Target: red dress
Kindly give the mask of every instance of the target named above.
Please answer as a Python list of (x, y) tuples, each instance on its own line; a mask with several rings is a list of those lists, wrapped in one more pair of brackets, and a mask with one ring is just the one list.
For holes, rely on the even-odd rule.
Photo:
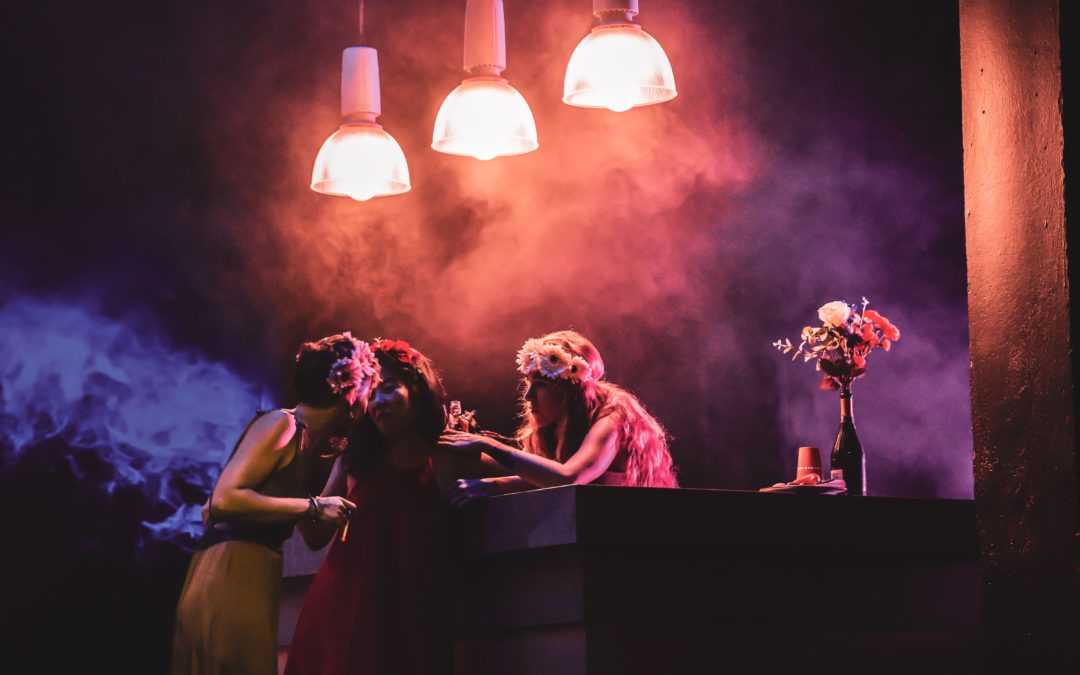
[(347, 498), (357, 504), (344, 543), (338, 532), (304, 600), (285, 669), (286, 675), (441, 675), (452, 671), (452, 643), (450, 635), (448, 548), (449, 508), (440, 496), (429, 463), (413, 470), (400, 470), (382, 458), (367, 464)]

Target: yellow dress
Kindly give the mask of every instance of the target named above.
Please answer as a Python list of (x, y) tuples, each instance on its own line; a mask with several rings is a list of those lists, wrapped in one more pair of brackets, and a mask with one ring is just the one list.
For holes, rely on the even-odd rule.
[(173, 646), (172, 675), (272, 675), (277, 672), (277, 648), (276, 641), (282, 560), (282, 554), (258, 543), (237, 540), (221, 542), (195, 553), (190, 564), (177, 612)]
[[(208, 524), (204, 537), (192, 558), (178, 605), (172, 649), (172, 675), (275, 675), (277, 671), (277, 630), (282, 562), (281, 543), (292, 534), (293, 523), (258, 524), (232, 522)], [(304, 475), (305, 459), (301, 445), (290, 463), (270, 476), (258, 490), (262, 494), (279, 497), (307, 497)], [(302, 427), (298, 422), (296, 440), (302, 439)]]

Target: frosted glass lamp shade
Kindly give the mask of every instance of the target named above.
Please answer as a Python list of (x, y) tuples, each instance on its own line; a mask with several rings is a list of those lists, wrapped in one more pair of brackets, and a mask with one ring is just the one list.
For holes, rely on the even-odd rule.
[(610, 109), (619, 113), (634, 107), (660, 103), (673, 99), (677, 95), (672, 68), (664, 50), (653, 37), (636, 25), (598, 25), (578, 44), (569, 61), (565, 77), (563, 102), (573, 106)]
[(399, 144), (378, 124), (367, 123), (363, 124), (344, 124), (325, 141), (316, 158), (310, 187), (315, 191), (325, 194), (347, 196), (359, 201), (365, 201), (373, 197), (400, 194), (410, 190), (410, 177), (405, 157)]
[(500, 156), (524, 154), (538, 148), (536, 125), (531, 110), (522, 95), (504, 79), (496, 77), (479, 77), (465, 80), (446, 97), (439, 110), (434, 126), (432, 148), (442, 153), (471, 156), (484, 161)]

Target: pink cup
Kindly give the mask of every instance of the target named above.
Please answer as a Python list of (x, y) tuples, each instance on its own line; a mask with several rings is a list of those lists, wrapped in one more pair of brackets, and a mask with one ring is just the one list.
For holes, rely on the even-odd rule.
[(817, 447), (807, 446), (803, 446), (798, 448), (798, 454), (796, 480), (797, 481), (812, 473), (817, 475), (820, 479), (823, 475), (822, 463), (820, 449)]

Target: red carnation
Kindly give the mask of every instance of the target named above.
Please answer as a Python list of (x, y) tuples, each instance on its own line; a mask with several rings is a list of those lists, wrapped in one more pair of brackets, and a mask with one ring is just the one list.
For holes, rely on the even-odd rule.
[[(801, 335), (802, 342), (796, 346), (786, 339), (773, 342), (774, 347), (786, 354), (794, 353), (790, 360), (816, 361), (816, 367), (823, 375), (820, 385), (822, 389), (847, 389), (853, 381), (866, 373), (868, 353), (878, 347), (889, 352), (893, 343), (900, 338), (900, 330), (883, 315), (866, 307), (869, 301), (863, 297), (861, 318), (858, 314), (852, 314), (845, 308), (858, 309), (841, 301), (835, 301), (819, 308), (819, 317), (824, 324), (820, 327), (805, 327)], [(841, 314), (847, 319), (842, 323), (833, 319)], [(836, 309), (831, 314), (827, 309)]]
[(870, 309), (866, 309), (863, 314), (863, 319), (876, 324), (885, 324), (889, 323), (887, 319), (874, 310)]

